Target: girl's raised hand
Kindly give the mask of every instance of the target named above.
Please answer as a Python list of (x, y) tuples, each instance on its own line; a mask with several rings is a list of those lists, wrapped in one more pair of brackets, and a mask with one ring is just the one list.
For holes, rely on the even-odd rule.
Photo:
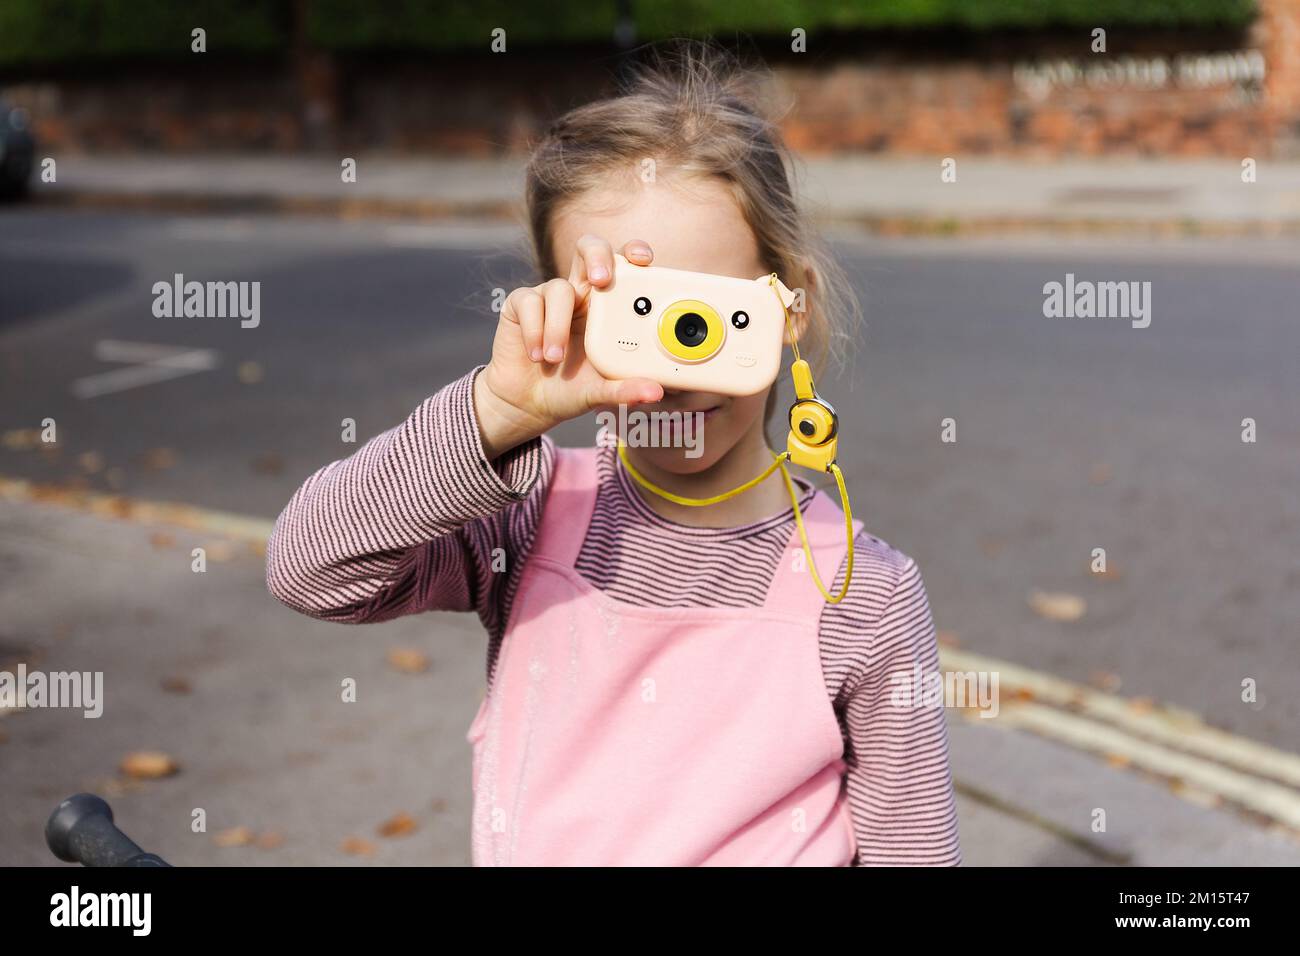
[[(491, 360), (475, 381), (474, 398), (484, 450), (489, 460), (559, 424), (604, 406), (655, 402), (663, 398), (663, 387), (647, 379), (606, 380), (587, 360), (583, 346), (583, 323), (592, 289), (607, 287), (613, 278), (613, 251), (607, 241), (587, 234), (578, 241), (568, 277), (514, 290), (504, 304), (494, 340)], [(653, 252), (645, 241), (632, 240), (620, 251), (631, 264), (646, 266), (652, 263)]]

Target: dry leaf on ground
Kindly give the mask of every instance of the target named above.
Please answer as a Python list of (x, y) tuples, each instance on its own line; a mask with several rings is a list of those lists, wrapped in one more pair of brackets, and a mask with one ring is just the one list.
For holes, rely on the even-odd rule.
[(1064, 592), (1046, 592), (1034, 589), (1027, 599), (1030, 607), (1038, 614), (1045, 619), (1062, 622), (1073, 622), (1081, 618), (1086, 610), (1086, 602), (1082, 597)]
[(253, 842), (255, 835), (251, 828), (242, 825), (220, 831), (212, 836), (213, 843), (221, 847), (247, 846)]
[(179, 771), (179, 764), (167, 754), (159, 751), (139, 751), (130, 753), (120, 762), (120, 769), (126, 776), (136, 779), (155, 779), (173, 775)]
[(393, 817), (381, 824), (377, 829), (378, 835), (390, 838), (410, 835), (418, 829), (418, 824), (412, 816), (404, 812), (400, 812)]
[(388, 663), (395, 669), (404, 673), (422, 673), (429, 670), (430, 664), (428, 656), (415, 648), (398, 647), (389, 650), (387, 656)]
[(372, 855), (375, 851), (375, 846), (369, 841), (359, 837), (352, 836), (345, 839), (339, 848), (345, 853), (351, 855)]

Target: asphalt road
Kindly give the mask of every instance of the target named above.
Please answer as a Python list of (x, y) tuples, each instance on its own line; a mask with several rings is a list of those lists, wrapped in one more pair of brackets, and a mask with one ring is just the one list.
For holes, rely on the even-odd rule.
[[(844, 240), (837, 245), (864, 299), (869, 322), (847, 373), (818, 383), (844, 418), (843, 461), (858, 514), (872, 531), (919, 560), (944, 639), (1034, 668), (1191, 708), (1218, 726), (1295, 751), (1300, 743), (1300, 705), (1290, 692), (1300, 680), (1300, 295), (1300, 245), (1259, 240), (1224, 243)], [(341, 419), (354, 418), (361, 439), (395, 424), (428, 393), (486, 358), (495, 317), (488, 308), (493, 287), (511, 288), (527, 275), (516, 232), (492, 227), (108, 215), (7, 210), (0, 212), (0, 434), (57, 422), (60, 450), (49, 453), (0, 442), (0, 476), (70, 484), (272, 518), (307, 473), (352, 449), (340, 441)], [(209, 350), (213, 369), (94, 397), (76, 397), (73, 383), (123, 366), (96, 356), (105, 340)], [(236, 319), (155, 318), (151, 286), (177, 273), (188, 279), (261, 282), (261, 324), (244, 330)], [(1086, 280), (1151, 282), (1151, 327), (1135, 330), (1126, 319), (1045, 318), (1042, 286), (1069, 274)], [(1033, 588), (1083, 596), (1088, 611), (1072, 624), (1046, 620), (1026, 603)], [(591, 440), (595, 426), (583, 421), (560, 430), (565, 444)], [(1101, 579), (1088, 569), (1094, 547), (1106, 549), (1111, 575)], [(1260, 701), (1243, 704), (1240, 687), (1247, 677), (1258, 681)], [(1258, 442), (1241, 442), (1242, 418), (1257, 421)], [(957, 442), (940, 441), (943, 419), (955, 419)]]

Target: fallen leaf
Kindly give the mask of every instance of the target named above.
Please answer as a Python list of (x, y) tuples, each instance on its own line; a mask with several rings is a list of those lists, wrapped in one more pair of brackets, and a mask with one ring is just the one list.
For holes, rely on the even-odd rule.
[(41, 442), (41, 432), (37, 429), (17, 429), (6, 431), (3, 435), (2, 441), (5, 448), (12, 450), (27, 450), (38, 446)]
[(213, 835), (212, 840), (217, 846), (224, 847), (247, 846), (254, 841), (255, 835), (251, 828), (244, 826), (237, 826), (219, 832)]
[(160, 683), (161, 687), (165, 692), (177, 694), (189, 694), (193, 690), (190, 681), (184, 677), (176, 676), (169, 676), (163, 678)]
[(388, 663), (395, 669), (404, 673), (422, 673), (429, 670), (430, 664), (429, 657), (417, 649), (400, 647), (389, 649), (387, 656)]
[(410, 815), (404, 812), (400, 812), (393, 817), (381, 824), (377, 829), (378, 835), (389, 838), (407, 836), (419, 829), (416, 820)]
[(133, 512), (133, 504), (127, 497), (114, 495), (92, 500), (88, 510), (93, 514), (121, 519), (129, 519)]
[(175, 760), (165, 753), (156, 751), (141, 751), (129, 753), (121, 762), (119, 768), (126, 776), (136, 779), (154, 779), (171, 776), (179, 772), (179, 766)]
[(436, 798), (431, 803), (432, 810), (436, 813), (440, 813), (446, 810), (447, 806), (447, 801), (443, 798)]
[(1034, 589), (1027, 599), (1030, 607), (1044, 619), (1062, 622), (1073, 622), (1081, 618), (1086, 610), (1086, 602), (1082, 597), (1064, 592), (1046, 592)]
[(1138, 714), (1147, 714), (1153, 712), (1155, 708), (1155, 703), (1151, 698), (1141, 697), (1130, 700), (1128, 705), (1130, 710)]
[(372, 855), (375, 851), (375, 846), (369, 841), (359, 837), (351, 836), (343, 840), (340, 848), (342, 852), (352, 855)]
[(1112, 468), (1107, 463), (1097, 463), (1091, 466), (1088, 479), (1090, 484), (1097, 485), (1101, 485), (1109, 482), (1113, 476)]
[(1117, 768), (1124, 768), (1130, 766), (1132, 762), (1131, 758), (1125, 755), (1110, 753), (1106, 753), (1105, 758), (1108, 765)]
[(282, 845), (285, 841), (284, 835), (276, 831), (268, 831), (258, 835), (256, 842), (258, 848), (266, 850), (277, 848)]
[(99, 453), (91, 451), (81, 454), (78, 458), (78, 465), (86, 472), (92, 474), (96, 473), (103, 469), (104, 465), (103, 457)]
[(175, 539), (172, 534), (165, 532), (156, 532), (150, 535), (150, 544), (156, 549), (167, 549), (175, 546)]

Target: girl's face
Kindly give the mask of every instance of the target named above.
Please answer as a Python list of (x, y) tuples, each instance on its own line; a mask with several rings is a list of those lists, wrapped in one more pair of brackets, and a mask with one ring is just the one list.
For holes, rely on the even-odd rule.
[[(605, 239), (616, 252), (630, 240), (643, 240), (652, 248), (653, 265), (751, 280), (769, 271), (760, 260), (756, 239), (725, 184), (714, 178), (680, 177), (648, 184), (631, 175), (626, 185), (596, 189), (561, 207), (552, 222), (552, 248), (566, 261), (580, 238), (588, 233)], [(697, 392), (666, 391), (662, 402), (637, 407), (646, 412), (704, 412), (703, 437), (697, 437), (699, 457), (686, 457), (684, 448), (635, 448), (636, 457), (657, 468), (676, 474), (698, 473), (713, 466), (744, 439), (765, 442), (762, 425), (769, 388), (755, 395), (739, 397)]]

